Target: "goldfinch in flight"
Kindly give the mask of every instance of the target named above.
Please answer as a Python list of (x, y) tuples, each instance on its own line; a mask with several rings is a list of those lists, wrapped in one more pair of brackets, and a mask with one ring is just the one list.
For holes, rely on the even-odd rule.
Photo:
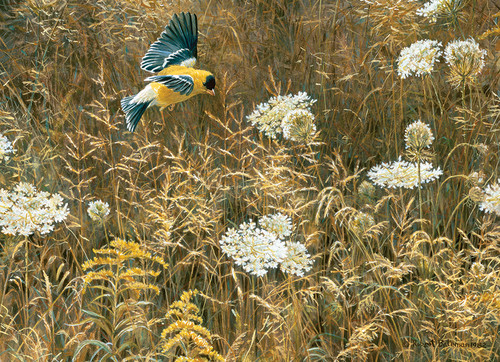
[(196, 64), (198, 35), (197, 24), (197, 15), (188, 13), (173, 14), (174, 15), (156, 42), (153, 43), (143, 58), (141, 64), (141, 69), (158, 74), (145, 79), (149, 84), (136, 95), (122, 98), (121, 105), (126, 117), (126, 125), (130, 133), (134, 131), (141, 117), (147, 108), (154, 105), (164, 108), (170, 105), (184, 101), (198, 94), (205, 94), (215, 95), (215, 76), (210, 72), (192, 68)]

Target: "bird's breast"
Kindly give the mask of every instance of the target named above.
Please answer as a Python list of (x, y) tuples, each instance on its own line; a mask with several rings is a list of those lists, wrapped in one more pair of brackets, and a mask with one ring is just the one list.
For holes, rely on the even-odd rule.
[(153, 82), (150, 84), (156, 95), (157, 93), (156, 104), (161, 107), (164, 107), (187, 100), (195, 94), (191, 93), (190, 95), (183, 95), (170, 89), (166, 86), (159, 83)]

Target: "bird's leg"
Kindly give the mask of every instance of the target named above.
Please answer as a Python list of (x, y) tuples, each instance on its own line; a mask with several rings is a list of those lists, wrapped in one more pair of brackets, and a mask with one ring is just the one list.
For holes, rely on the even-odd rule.
[(170, 104), (172, 105), (168, 106), (168, 110), (171, 111), (173, 111), (175, 106), (175, 104)]

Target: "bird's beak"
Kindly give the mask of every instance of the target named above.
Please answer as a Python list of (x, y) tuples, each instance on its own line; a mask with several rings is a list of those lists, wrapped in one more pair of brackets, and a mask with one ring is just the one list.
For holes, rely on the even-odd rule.
[(213, 95), (211, 96), (215, 96), (215, 90), (211, 89), (213, 90), (207, 90), (208, 94)]

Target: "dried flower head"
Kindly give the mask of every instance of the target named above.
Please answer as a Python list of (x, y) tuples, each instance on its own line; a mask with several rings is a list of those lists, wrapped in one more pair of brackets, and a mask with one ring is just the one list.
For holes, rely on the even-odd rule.
[(477, 278), (481, 278), (485, 271), (485, 269), (484, 265), (479, 262), (474, 262), (471, 266), (470, 270), (472, 275)]
[(41, 234), (46, 234), (52, 231), (55, 223), (63, 221), (69, 213), (68, 205), (63, 203), (62, 197), (58, 194), (52, 194), (42, 191), (38, 191), (34, 185), (27, 183), (21, 182), (10, 192), (4, 189), (0, 189), (0, 225), (4, 234), (14, 235), (18, 234), (26, 236), (30, 235), (37, 231)]
[(0, 133), (0, 161), (8, 161), (10, 157), (9, 154), (13, 154), (16, 152), (13, 148), (12, 144), (8, 139), (7, 137)]
[(484, 183), (485, 177), (484, 173), (480, 171), (474, 171), (470, 173), (467, 178), (467, 183), (472, 186), (478, 186)]
[[(400, 157), (399, 160), (391, 163), (383, 163), (380, 165), (375, 166), (368, 172), (368, 176), (372, 181), (375, 184), (381, 187), (393, 188), (397, 188), (401, 187), (411, 189), (418, 186), (418, 168), (417, 164), (404, 161), (403, 162)], [(434, 169), (432, 164), (428, 162), (422, 162), (420, 165), (420, 176), (422, 184), (432, 182), (441, 176), (443, 172), (439, 167)]]
[(283, 137), (286, 139), (304, 144), (307, 144), (313, 141), (316, 135), (316, 128), (314, 115), (310, 111), (306, 109), (297, 109), (289, 112), (283, 119), (282, 123)]
[(353, 233), (359, 237), (363, 237), (368, 230), (375, 225), (375, 221), (372, 215), (362, 212), (357, 212), (349, 221), (349, 228)]
[(282, 122), (289, 112), (301, 109), (310, 111), (310, 107), (317, 101), (312, 99), (304, 92), (300, 92), (296, 95), (290, 95), (273, 97), (266, 103), (262, 103), (257, 106), (253, 113), (246, 118), (263, 133), (268, 137), (275, 139), (277, 134), (283, 132), (283, 127)]
[(484, 200), (480, 203), (479, 208), (483, 211), (487, 213), (494, 213), (500, 216), (500, 178), (495, 185), (488, 185), (484, 190)]
[(313, 261), (305, 246), (301, 243), (297, 242), (287, 242), (287, 254), (285, 258), (281, 263), (280, 267), (283, 272), (293, 274), (297, 276), (304, 276), (304, 273), (310, 271), (312, 267)]
[(469, 188), (468, 198), (471, 200), (475, 203), (479, 203), (483, 201), (484, 199), (484, 194), (481, 188), (476, 186)]
[(419, 120), (417, 120), (408, 126), (405, 131), (405, 136), (406, 148), (416, 152), (420, 152), (425, 148), (429, 148), (433, 141), (434, 137), (431, 130), (429, 126)]
[(398, 63), (398, 74), (404, 79), (411, 75), (420, 76), (431, 73), (437, 59), (442, 53), (440, 49), (442, 45), (440, 42), (432, 40), (421, 40), (414, 43), (410, 46), (403, 49), (397, 61)]
[(90, 202), (87, 211), (91, 219), (97, 222), (102, 222), (105, 220), (106, 216), (110, 214), (109, 204), (100, 200)]
[(371, 182), (365, 180), (359, 185), (358, 190), (358, 196), (361, 202), (365, 202), (368, 203), (372, 201), (374, 199), (376, 190), (374, 186)]
[(464, 84), (474, 84), (477, 77), (485, 65), (485, 61), (484, 59), (487, 53), (486, 50), (479, 49), (479, 44), (474, 39), (470, 38), (464, 41), (456, 40), (449, 43), (448, 44), (445, 49), (445, 59), (450, 68), (449, 82), (454, 86), (458, 87)]

